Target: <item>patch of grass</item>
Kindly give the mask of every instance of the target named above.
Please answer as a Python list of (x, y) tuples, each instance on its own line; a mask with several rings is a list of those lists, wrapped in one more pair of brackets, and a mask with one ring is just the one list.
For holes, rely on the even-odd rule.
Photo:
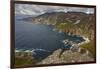
[(35, 65), (38, 61), (34, 58), (31, 56), (25, 55), (23, 56), (15, 56), (15, 62), (14, 67), (22, 67)]
[(59, 29), (68, 29), (66, 28), (72, 27), (72, 23), (67, 22), (65, 23), (56, 24), (56, 28)]
[(95, 58), (96, 54), (96, 50), (95, 43), (96, 42), (92, 41), (86, 44), (81, 45), (80, 47), (88, 50), (92, 55), (91, 56)]

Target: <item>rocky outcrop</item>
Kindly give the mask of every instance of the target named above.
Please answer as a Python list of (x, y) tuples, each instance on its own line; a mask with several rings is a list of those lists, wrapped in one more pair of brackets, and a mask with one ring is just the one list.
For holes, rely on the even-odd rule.
[(59, 55), (61, 51), (61, 49), (59, 49), (55, 51), (54, 50), (53, 54), (52, 54), (45, 59), (38, 63), (36, 64), (52, 64), (65, 63), (69, 63), (82, 62), (94, 61), (94, 59), (88, 56), (89, 55), (85, 53), (75, 52), (70, 51), (72, 50), (67, 50), (64, 52), (63, 53), (60, 58)]
[(83, 62), (94, 61), (94, 58), (93, 58), (89, 56), (91, 53), (92, 52), (90, 52), (86, 49), (79, 47), (81, 45), (89, 42), (89, 39), (84, 37), (83, 36), (84, 41), (76, 44), (76, 43), (73, 42), (68, 40), (68, 39), (62, 41), (65, 45), (66, 46), (69, 44), (71, 44), (71, 46), (69, 50), (67, 50), (63, 51), (63, 49), (59, 49), (55, 51), (49, 56), (45, 59), (38, 63), (36, 64), (53, 64), (66, 63), (70, 63)]

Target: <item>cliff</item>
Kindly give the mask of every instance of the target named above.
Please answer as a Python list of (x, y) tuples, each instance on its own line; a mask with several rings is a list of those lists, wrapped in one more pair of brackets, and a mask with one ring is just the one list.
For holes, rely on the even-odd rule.
[(33, 22), (33, 23), (40, 24), (45, 24), (54, 26), (54, 30), (61, 32), (69, 33), (75, 35), (82, 35), (89, 38), (90, 40), (94, 40), (94, 36), (95, 32), (94, 33), (95, 25), (95, 21), (94, 14), (88, 14), (81, 12), (66, 12), (68, 13), (60, 12), (50, 12), (52, 13), (47, 13), (40, 15), (36, 17), (31, 18)]
[[(66, 12), (68, 13), (62, 12), (50, 12), (52, 13), (47, 13), (40, 15), (36, 17), (32, 17), (24, 19), (26, 20), (31, 20), (34, 22), (32, 23), (39, 24), (44, 24), (53, 26), (53, 31), (64, 32), (66, 34), (68, 34), (72, 36), (82, 36), (88, 39), (90, 41), (85, 44), (79, 45), (81, 46), (77, 48), (74, 46), (75, 48), (71, 50), (72, 49), (68, 50), (65, 50), (61, 55), (62, 49), (59, 49), (55, 51), (50, 55), (44, 59), (39, 62), (37, 62), (39, 61), (33, 58), (31, 58), (35, 60), (34, 61), (30, 60), (27, 62), (32, 61), (31, 64), (38, 64), (36, 65), (43, 64), (50, 64), (65, 63), (72, 63), (81, 62), (94, 61), (95, 55), (95, 40), (94, 42), (95, 38), (95, 20), (94, 16), (96, 15), (92, 14), (88, 14), (81, 12)], [(19, 57), (16, 58), (19, 59)], [(91, 56), (92, 54), (92, 58)]]

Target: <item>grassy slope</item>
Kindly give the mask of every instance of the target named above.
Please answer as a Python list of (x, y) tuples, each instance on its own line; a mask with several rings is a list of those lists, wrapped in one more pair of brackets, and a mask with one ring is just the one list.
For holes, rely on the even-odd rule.
[(95, 44), (94, 41), (92, 41), (86, 44), (81, 45), (81, 46), (79, 47), (84, 48), (90, 51), (91, 55), (89, 55), (95, 58), (96, 53), (96, 49), (94, 48), (96, 48), (94, 44)]
[[(16, 55), (15, 58), (15, 65), (14, 63), (15, 67), (19, 67), (30, 66), (38, 62), (37, 61), (35, 58), (34, 59), (32, 55), (28, 55), (28, 53), (23, 53), (25, 52), (22, 53), (21, 51), (21, 54), (24, 56), (19, 55), (21, 56)], [(20, 52), (18, 53), (20, 54)]]

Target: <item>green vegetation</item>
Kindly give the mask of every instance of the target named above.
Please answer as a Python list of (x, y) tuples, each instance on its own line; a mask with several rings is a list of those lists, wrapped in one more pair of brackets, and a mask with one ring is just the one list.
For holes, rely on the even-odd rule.
[(80, 47), (86, 49), (91, 53), (90, 56), (95, 58), (96, 54), (96, 49), (94, 48), (96, 48), (94, 44), (95, 44), (94, 41), (92, 41), (86, 44), (81, 45)]
[(56, 24), (58, 25), (56, 27), (59, 29), (66, 29), (67, 27), (72, 25), (72, 23), (67, 22), (65, 23)]
[[(36, 64), (37, 62), (38, 61), (34, 58), (33, 57), (33, 56), (27, 54), (29, 53), (21, 53), (21, 55), (17, 56), (19, 55), (15, 55), (15, 62), (14, 66), (17, 67), (18, 67), (31, 66)], [(20, 53), (19, 51), (18, 53)]]
[[(38, 16), (38, 18), (34, 18), (33, 17), (34, 21), (38, 21), (38, 22), (43, 23), (44, 21), (45, 24), (50, 23), (48, 24), (54, 26), (55, 29), (60, 32), (69, 33), (73, 35), (78, 35), (83, 36), (89, 39), (91, 41), (89, 43), (81, 45), (80, 47), (85, 49), (89, 51), (91, 53), (90, 57), (91, 56), (95, 58), (95, 52), (96, 54), (95, 49), (96, 48), (95, 45), (94, 40), (95, 42), (94, 38), (95, 40), (95, 21), (94, 14), (88, 14), (80, 12), (70, 12), (66, 13), (62, 12), (51, 12), (53, 13), (48, 13)], [(83, 54), (85, 50), (82, 50), (82, 52)], [(41, 21), (39, 21), (37, 20), (41, 19)]]
[[(75, 35), (81, 35), (86, 37), (90, 39), (90, 40), (94, 40), (94, 35), (95, 31), (94, 33), (95, 25), (95, 23), (94, 14), (88, 14), (80, 12), (70, 12), (66, 13), (62, 12), (54, 12), (50, 13), (46, 13), (41, 15), (34, 18), (33, 19), (34, 24), (36, 22), (40, 23), (44, 23), (48, 25), (53, 25), (54, 27), (55, 28), (59, 31), (67, 33), (71, 33)], [(76, 22), (79, 21), (79, 23)]]
[[(52, 13), (46, 13), (36, 17), (32, 18), (33, 19), (33, 23), (38, 23), (43, 24), (50, 25), (54, 26), (55, 29), (57, 29), (57, 31), (65, 32), (66, 33), (70, 33), (74, 35), (79, 35), (83, 36), (87, 38), (89, 38), (90, 42), (86, 44), (81, 45), (80, 48), (83, 48), (89, 51), (90, 52), (89, 56), (90, 58), (85, 58), (88, 56), (85, 56), (83, 57), (82, 53), (84, 53), (84, 49), (81, 53), (77, 52), (71, 53), (73, 52), (68, 52), (66, 51), (64, 55), (62, 55), (64, 61), (70, 62), (70, 61), (74, 62), (71, 60), (79, 61), (80, 58), (84, 58), (81, 60), (85, 61), (83, 60), (89, 61), (91, 57), (92, 58), (93, 56), (93, 58), (97, 58), (95, 57), (96, 55), (96, 50), (94, 38), (96, 37), (94, 37), (95, 29), (94, 31), (95, 27), (95, 23), (94, 14), (91, 14), (91, 15), (79, 12), (72, 12), (68, 13), (60, 12), (54, 12)], [(22, 53), (17, 53), (15, 56), (15, 67), (20, 67), (29, 66), (37, 64), (38, 60), (35, 59), (31, 54), (31, 53), (29, 54), (21, 52)], [(78, 21), (76, 20), (80, 20), (80, 22), (76, 24), (74, 24)], [(50, 58), (54, 58), (57, 53), (54, 53), (56, 54), (52, 57)], [(45, 63), (49, 63), (49, 62), (51, 59), (50, 60), (46, 59), (49, 61)], [(55, 61), (57, 58), (59, 57), (55, 58)]]

